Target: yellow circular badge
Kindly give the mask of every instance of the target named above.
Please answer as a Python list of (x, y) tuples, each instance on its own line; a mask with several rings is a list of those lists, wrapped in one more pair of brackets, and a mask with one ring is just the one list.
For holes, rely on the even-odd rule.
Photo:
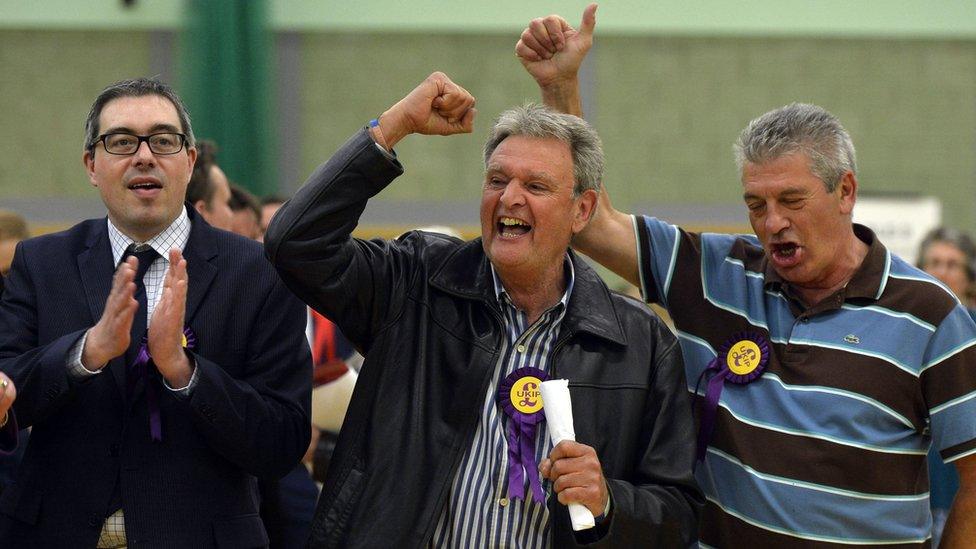
[(510, 400), (515, 409), (524, 414), (532, 414), (542, 410), (543, 406), (540, 388), (541, 382), (539, 378), (531, 376), (524, 376), (516, 381), (513, 385), (510, 391)]
[(747, 339), (738, 341), (734, 344), (727, 354), (726, 361), (729, 368), (734, 374), (741, 375), (746, 375), (752, 372), (760, 365), (762, 357), (761, 351), (758, 345), (754, 341)]

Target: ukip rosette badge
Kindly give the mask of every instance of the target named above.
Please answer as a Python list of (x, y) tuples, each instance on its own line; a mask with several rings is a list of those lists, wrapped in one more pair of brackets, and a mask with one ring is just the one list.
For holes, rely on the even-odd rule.
[(703, 461), (713, 432), (718, 403), (725, 381), (740, 384), (748, 384), (762, 375), (768, 362), (770, 353), (769, 343), (763, 335), (753, 332), (739, 332), (734, 334), (720, 347), (716, 357), (709, 363), (699, 378), (699, 384), (710, 372), (713, 376), (708, 380), (706, 392), (700, 408), (700, 429), (698, 437), (697, 460)]
[(528, 479), (534, 502), (545, 502), (535, 456), (534, 445), (537, 424), (545, 419), (540, 387), (542, 382), (548, 379), (546, 372), (536, 368), (527, 367), (515, 370), (506, 377), (499, 386), (496, 399), (504, 412), (511, 419), (506, 430), (507, 436), (509, 463), (508, 494), (510, 499), (525, 499), (524, 480)]
[(762, 335), (751, 332), (740, 332), (732, 336), (720, 349), (718, 356), (724, 356), (728, 371), (725, 375), (726, 379), (738, 384), (748, 383), (761, 376), (768, 361), (769, 353), (769, 344)]
[(184, 328), (181, 343), (184, 348), (191, 350), (195, 349), (197, 344), (197, 339), (192, 329), (187, 325)]
[[(156, 385), (150, 382), (149, 363), (153, 360), (148, 348), (148, 329), (143, 336), (135, 360), (128, 366), (126, 374), (126, 391), (127, 399), (133, 398), (136, 385), (140, 380), (145, 382), (151, 439), (155, 441), (162, 441), (162, 426), (158, 392)], [(191, 350), (196, 347), (197, 339), (192, 329), (186, 324), (181, 335), (181, 347)]]

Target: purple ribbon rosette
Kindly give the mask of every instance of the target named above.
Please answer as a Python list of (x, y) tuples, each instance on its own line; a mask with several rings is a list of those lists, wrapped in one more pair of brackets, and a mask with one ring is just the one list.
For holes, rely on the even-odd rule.
[(513, 499), (525, 499), (524, 481), (527, 476), (532, 494), (533, 501), (545, 503), (545, 501), (535, 456), (534, 445), (537, 424), (545, 419), (540, 384), (548, 378), (546, 372), (537, 368), (525, 367), (511, 372), (501, 383), (497, 393), (497, 400), (504, 413), (511, 418), (507, 430), (508, 454), (509, 458), (508, 485), (508, 498)]
[(736, 384), (747, 384), (760, 377), (765, 370), (769, 358), (770, 350), (768, 341), (760, 334), (753, 332), (737, 332), (721, 346), (717, 355), (706, 367), (699, 378), (698, 384), (710, 372), (715, 373), (708, 381), (705, 397), (700, 410), (700, 427), (698, 436), (696, 462), (704, 461), (708, 445), (713, 435), (718, 403), (726, 380)]
[[(153, 441), (162, 441), (162, 431), (158, 389), (156, 385), (150, 382), (149, 365), (152, 361), (152, 357), (148, 349), (148, 329), (142, 339), (136, 358), (129, 367), (127, 378), (127, 396), (131, 401), (137, 381), (141, 379), (145, 382), (149, 417), (150, 434)], [(184, 326), (182, 340), (182, 347), (186, 349), (196, 349), (197, 339), (190, 326)]]

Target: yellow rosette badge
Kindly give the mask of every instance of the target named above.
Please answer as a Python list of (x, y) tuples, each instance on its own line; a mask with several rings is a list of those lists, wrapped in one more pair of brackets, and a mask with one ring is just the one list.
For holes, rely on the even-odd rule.
[(726, 362), (729, 368), (734, 374), (744, 376), (750, 374), (761, 364), (763, 356), (761, 349), (753, 340), (747, 339), (743, 339), (732, 345), (726, 356)]
[(512, 499), (525, 499), (524, 479), (528, 479), (532, 500), (536, 502), (546, 502), (534, 453), (534, 443), (537, 424), (545, 419), (540, 384), (548, 378), (547, 373), (541, 369), (530, 367), (518, 368), (506, 376), (497, 389), (496, 400), (503, 411), (511, 420), (506, 427), (509, 459), (508, 476), (509, 480), (508, 497)]
[(533, 414), (543, 409), (540, 385), (542, 381), (538, 378), (533, 376), (524, 376), (515, 381), (510, 390), (509, 396), (512, 405), (515, 409), (524, 414)]

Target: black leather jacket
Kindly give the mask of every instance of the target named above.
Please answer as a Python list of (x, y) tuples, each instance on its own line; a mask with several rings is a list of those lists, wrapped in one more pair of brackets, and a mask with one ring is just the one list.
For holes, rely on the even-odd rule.
[[(315, 515), (310, 543), (311, 547), (422, 547), (429, 543), (463, 454), (469, 447), (505, 333), (481, 239), (470, 242), (414, 231), (395, 241), (353, 239), (350, 235), (368, 200), (403, 172), (399, 162), (378, 149), (366, 132), (359, 132), (311, 176), (305, 186), (279, 211), (266, 236), (266, 251), (290, 288), (312, 306), (330, 316), (366, 356)], [(614, 547), (686, 547), (696, 534), (698, 513), (703, 501), (692, 474), (695, 436), (680, 351), (673, 334), (642, 303), (610, 292), (592, 269), (571, 253), (576, 279), (558, 342), (554, 345), (551, 378), (569, 378), (577, 440), (595, 448), (608, 480), (614, 507), (609, 525), (573, 536), (566, 508), (550, 497), (553, 548), (591, 542)]]

